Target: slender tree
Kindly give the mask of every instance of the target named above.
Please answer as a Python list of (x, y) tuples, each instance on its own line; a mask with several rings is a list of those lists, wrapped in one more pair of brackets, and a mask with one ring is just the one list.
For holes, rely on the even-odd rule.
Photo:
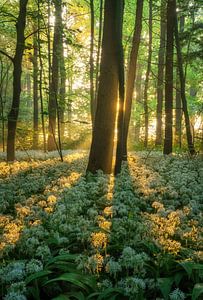
[(100, 78), (98, 90), (97, 103), (93, 133), (88, 165), (86, 170), (94, 173), (100, 169), (105, 173), (111, 173), (112, 167), (112, 161), (114, 141), (115, 127), (116, 114), (118, 90), (119, 79), (118, 68), (118, 60), (117, 37), (117, 25), (118, 23), (116, 19), (119, 0), (106, 0), (104, 8), (104, 25), (102, 46), (101, 61)]
[(148, 99), (148, 94), (149, 80), (151, 69), (152, 50), (152, 0), (149, 0), (149, 34), (148, 51), (148, 55), (147, 66), (145, 82), (144, 91), (144, 96), (143, 94), (144, 102), (144, 109), (145, 127), (145, 132), (144, 143), (144, 147), (147, 148), (148, 144), (148, 132), (149, 118)]
[(140, 39), (142, 27), (142, 20), (143, 4), (143, 0), (137, 0), (136, 11), (136, 16), (134, 30), (132, 45), (128, 67), (127, 79), (126, 84), (125, 106), (124, 122), (123, 143), (123, 159), (126, 160), (127, 158), (127, 141), (129, 125), (131, 112), (133, 94), (134, 88), (134, 84), (136, 75), (137, 61)]
[(115, 176), (116, 175), (121, 172), (121, 168), (123, 156), (123, 144), (124, 122), (124, 99), (125, 95), (124, 82), (124, 56), (122, 42), (122, 37), (123, 19), (124, 5), (124, 1), (118, 1), (118, 5), (116, 18), (117, 22), (117, 50), (118, 48), (117, 55), (118, 66), (119, 80), (119, 98), (118, 107), (117, 128), (117, 139), (116, 156), (114, 172)]
[(180, 81), (180, 86), (183, 112), (185, 121), (186, 128), (186, 132), (188, 147), (190, 154), (193, 155), (196, 153), (194, 146), (191, 129), (189, 116), (185, 91), (185, 77), (183, 69), (182, 56), (179, 38), (178, 27), (178, 25), (177, 14), (175, 10), (175, 37), (177, 53), (177, 58), (178, 66)]
[(44, 151), (45, 153), (47, 148), (46, 141), (46, 135), (45, 124), (44, 111), (43, 94), (42, 90), (43, 70), (43, 64), (41, 46), (41, 39), (40, 22), (41, 18), (40, 7), (40, 0), (38, 0), (37, 3), (37, 8), (38, 12), (37, 23), (38, 28), (37, 35), (38, 56), (39, 58), (39, 94), (40, 104), (41, 120), (43, 136), (43, 145)]
[(52, 62), (51, 71), (51, 80), (49, 90), (50, 88), (49, 99), (48, 109), (49, 111), (49, 124), (48, 145), (48, 151), (52, 151), (56, 149), (57, 149), (56, 132), (56, 128), (57, 106), (58, 89), (59, 83), (59, 64), (60, 46), (60, 42), (61, 30), (60, 26), (61, 22), (60, 22), (62, 10), (61, 2), (60, 0), (56, 0), (54, 1), (55, 11), (55, 22), (54, 27), (53, 48)]
[[(181, 97), (180, 86), (179, 69), (177, 65), (176, 72), (176, 94), (175, 101), (176, 105), (175, 110), (175, 142), (179, 147), (180, 149), (182, 146), (182, 104)], [(183, 33), (184, 30), (185, 16), (181, 16), (180, 19), (180, 33)]]
[[(32, 60), (33, 66), (33, 113), (34, 111), (33, 118), (33, 148), (36, 149), (38, 148), (38, 129), (39, 131), (38, 116), (39, 111), (38, 102), (38, 60), (38, 49), (37, 34), (36, 32), (33, 36), (33, 49), (34, 47)], [(35, 32), (35, 27), (34, 30)]]
[(24, 34), (26, 22), (26, 18), (27, 6), (28, 0), (20, 0), (19, 5), (19, 13), (16, 24), (16, 30), (17, 36), (15, 54), (13, 59), (12, 57), (13, 65), (13, 96), (12, 103), (10, 111), (8, 115), (8, 126), (7, 147), (7, 161), (14, 161), (15, 157), (15, 146), (16, 130), (20, 104), (21, 84), (22, 62), (25, 45), (25, 36)]
[[(138, 64), (136, 79), (135, 84), (136, 97), (135, 100), (135, 105), (138, 107), (140, 104), (141, 102), (143, 105), (142, 100), (142, 73), (143, 69), (142, 69), (141, 65)], [(139, 143), (140, 136), (141, 122), (141, 116), (139, 115), (138, 114), (136, 118), (135, 129), (135, 143)]]
[(168, 0), (167, 3), (167, 28), (166, 51), (166, 57), (165, 80), (165, 128), (164, 147), (163, 152), (164, 154), (168, 154), (172, 153), (173, 127), (173, 110), (172, 112), (173, 106), (173, 58), (174, 36), (174, 31), (175, 15), (175, 11), (176, 5), (175, 0)]
[(162, 143), (162, 114), (163, 106), (164, 86), (164, 73), (165, 53), (165, 46), (166, 26), (165, 17), (166, 13), (166, 9), (165, 0), (162, 0), (161, 5), (161, 10), (160, 31), (160, 42), (159, 46), (158, 63), (158, 68), (157, 89), (157, 98), (156, 119), (156, 139), (155, 144), (157, 145), (161, 145)]

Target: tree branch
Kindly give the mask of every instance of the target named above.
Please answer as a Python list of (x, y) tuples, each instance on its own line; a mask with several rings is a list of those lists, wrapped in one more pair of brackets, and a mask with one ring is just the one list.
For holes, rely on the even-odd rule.
[(13, 57), (12, 57), (8, 54), (2, 50), (0, 48), (0, 53), (2, 54), (11, 60), (13, 64), (14, 60)]

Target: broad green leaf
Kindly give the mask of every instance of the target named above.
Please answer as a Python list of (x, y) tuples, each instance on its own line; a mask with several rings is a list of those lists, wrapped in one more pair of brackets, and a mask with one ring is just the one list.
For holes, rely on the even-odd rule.
[(203, 269), (203, 265), (188, 261), (187, 262), (183, 262), (179, 264), (184, 268), (187, 273), (189, 278), (191, 278), (193, 271), (193, 270), (197, 270), (202, 271)]
[(53, 279), (47, 281), (43, 284), (44, 286), (53, 282), (60, 281), (64, 281), (69, 282), (69, 283), (81, 288), (87, 291), (88, 290), (86, 285), (83, 281), (83, 279), (79, 274), (71, 273), (65, 273)]
[(52, 300), (70, 300), (70, 298), (66, 295), (64, 294), (62, 294), (56, 297), (52, 298)]
[(168, 295), (170, 294), (171, 288), (174, 281), (174, 278), (170, 277), (166, 277), (168, 278), (158, 278), (158, 281), (159, 287), (163, 296), (164, 296), (164, 299), (168, 299)]
[(99, 295), (98, 300), (114, 299), (119, 295), (117, 294), (122, 294), (122, 291), (120, 289), (116, 288), (108, 288), (107, 290), (100, 294), (100, 297)]
[(38, 272), (31, 275), (26, 278), (25, 281), (26, 285), (28, 284), (34, 280), (44, 277), (52, 273), (53, 272), (48, 270), (45, 270)]
[(199, 283), (195, 284), (195, 285), (192, 292), (192, 300), (196, 300), (200, 297), (199, 296), (203, 295), (203, 283)]

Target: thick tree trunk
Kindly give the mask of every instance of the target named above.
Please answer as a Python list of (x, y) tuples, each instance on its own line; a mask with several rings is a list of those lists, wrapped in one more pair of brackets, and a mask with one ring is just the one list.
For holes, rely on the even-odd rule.
[(58, 89), (59, 77), (59, 66), (60, 44), (60, 33), (61, 29), (60, 24), (61, 12), (62, 14), (61, 7), (61, 2), (60, 0), (56, 0), (54, 1), (55, 9), (55, 23), (54, 28), (53, 49), (52, 65), (51, 72), (51, 78), (50, 87), (49, 102), (48, 106), (49, 116), (49, 125), (48, 146), (48, 151), (52, 151), (57, 149), (56, 134), (56, 128), (57, 106)]
[(117, 59), (118, 61), (119, 83), (119, 97), (118, 108), (117, 129), (117, 139), (116, 156), (114, 172), (115, 176), (116, 175), (121, 172), (121, 168), (123, 156), (123, 144), (124, 122), (124, 99), (125, 95), (124, 82), (124, 56), (122, 42), (122, 36), (123, 18), (124, 6), (124, 2), (125, 1), (121, 0), (117, 2), (117, 14), (116, 18), (117, 22), (117, 43), (118, 55)]
[(193, 155), (196, 153), (194, 146), (191, 129), (189, 115), (187, 106), (187, 102), (185, 92), (185, 78), (183, 70), (182, 56), (181, 51), (180, 43), (179, 39), (178, 26), (177, 15), (175, 12), (175, 35), (177, 54), (177, 59), (179, 72), (180, 80), (180, 88), (182, 103), (183, 112), (185, 121), (186, 128), (186, 132), (188, 147), (190, 154)]
[(91, 109), (91, 113), (92, 125), (94, 124), (95, 112), (96, 108), (95, 107), (94, 87), (94, 0), (90, 0), (90, 5), (91, 23), (91, 29), (90, 46), (90, 95)]
[(96, 68), (96, 74), (95, 91), (95, 109), (96, 111), (97, 102), (96, 104), (98, 88), (99, 78), (99, 71), (100, 59), (101, 49), (102, 33), (103, 14), (103, 0), (100, 0), (100, 10), (99, 23), (99, 27), (98, 42), (97, 51)]
[(37, 34), (34, 34), (33, 39), (33, 46), (34, 50), (33, 57), (32, 62), (33, 60), (33, 106), (34, 110), (33, 121), (33, 149), (38, 149), (38, 132), (39, 128), (38, 119), (39, 108), (38, 107), (38, 74), (38, 49), (37, 38)]
[(136, 12), (136, 16), (135, 23), (133, 39), (128, 68), (126, 87), (125, 104), (124, 124), (123, 141), (123, 159), (126, 160), (127, 158), (127, 141), (129, 125), (131, 113), (132, 101), (134, 88), (134, 84), (136, 75), (137, 60), (140, 41), (140, 37), (142, 28), (142, 20), (143, 4), (143, 0), (137, 0)]
[(173, 106), (173, 57), (174, 37), (173, 39), (174, 33), (174, 25), (175, 17), (176, 1), (174, 0), (168, 0), (167, 7), (167, 30), (166, 53), (166, 58), (165, 81), (165, 128), (164, 147), (163, 152), (164, 154), (168, 154), (172, 153), (173, 128), (173, 110), (172, 112)]
[(157, 146), (162, 144), (162, 116), (163, 104), (164, 84), (164, 73), (165, 53), (165, 48), (166, 26), (165, 19), (166, 9), (165, 0), (162, 0), (161, 5), (161, 11), (160, 32), (160, 42), (158, 58), (158, 70), (157, 91), (157, 99), (156, 120), (156, 139), (155, 143)]
[(144, 143), (144, 147), (147, 148), (148, 144), (148, 131), (149, 119), (148, 100), (148, 96), (149, 78), (151, 70), (151, 66), (152, 50), (152, 0), (149, 0), (149, 36), (148, 55), (148, 59), (146, 75), (144, 90), (144, 97), (143, 95), (144, 101), (144, 108), (145, 126), (145, 132)]
[(98, 90), (97, 103), (91, 148), (87, 170), (93, 173), (100, 169), (105, 173), (111, 173), (112, 167), (112, 161), (114, 141), (117, 100), (119, 79), (118, 72), (118, 64), (117, 59), (118, 55), (117, 42), (116, 35), (117, 37), (117, 31), (116, 12), (117, 0), (105, 0), (104, 21), (104, 25), (102, 46), (101, 63), (100, 78)]
[(15, 55), (13, 59), (13, 96), (11, 109), (8, 115), (8, 126), (7, 149), (7, 161), (14, 161), (15, 157), (15, 142), (17, 122), (18, 118), (20, 101), (21, 87), (21, 82), (22, 64), (23, 54), (25, 46), (25, 38), (24, 33), (26, 21), (26, 12), (27, 4), (28, 0), (20, 0), (20, 7), (19, 14), (16, 25), (17, 37), (17, 42), (16, 46)]

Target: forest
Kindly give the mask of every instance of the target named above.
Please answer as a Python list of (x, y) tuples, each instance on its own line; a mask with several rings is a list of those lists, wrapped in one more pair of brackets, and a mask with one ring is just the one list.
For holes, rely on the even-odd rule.
[(5, 300), (197, 300), (203, 299), (203, 60), (203, 0), (0, 0), (0, 299)]

